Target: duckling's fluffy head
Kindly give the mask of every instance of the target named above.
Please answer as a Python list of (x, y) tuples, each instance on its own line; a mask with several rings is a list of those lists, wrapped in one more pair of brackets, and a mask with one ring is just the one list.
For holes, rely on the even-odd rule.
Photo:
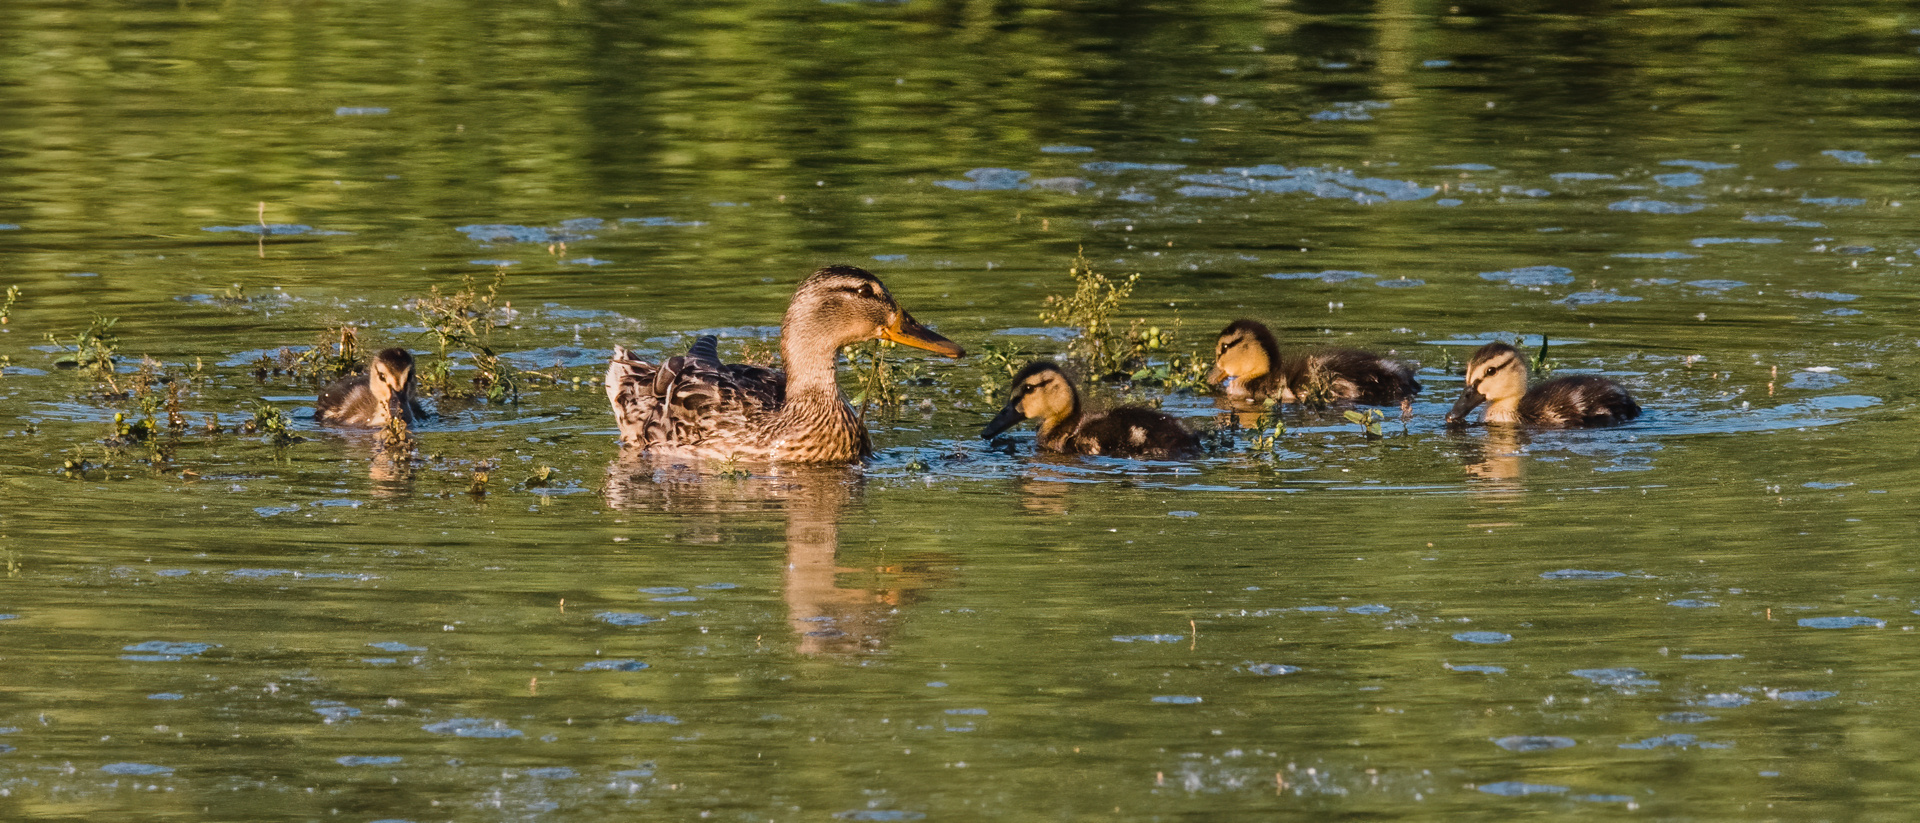
[(369, 387), (376, 397), (383, 402), (394, 402), (402, 400), (413, 391), (414, 379), (413, 375), (414, 359), (405, 349), (395, 347), (380, 351), (369, 365)]
[(1265, 375), (1271, 371), (1278, 356), (1278, 346), (1271, 332), (1260, 322), (1242, 318), (1230, 324), (1219, 334), (1215, 347), (1215, 362), (1206, 379), (1209, 384), (1217, 385), (1230, 378), (1242, 381), (1250, 381)]
[(1483, 402), (1489, 403), (1489, 410), (1515, 405), (1526, 392), (1527, 382), (1527, 369), (1525, 360), (1517, 349), (1507, 343), (1495, 342), (1483, 346), (1472, 355), (1465, 370), (1465, 383), (1461, 397), (1447, 415), (1448, 422), (1462, 422), (1470, 411)]
[(1057, 364), (1049, 361), (1035, 361), (1024, 367), (1014, 376), (1008, 402), (982, 433), (983, 438), (990, 439), (1005, 430), (1027, 419), (1040, 419), (1043, 432), (1053, 428), (1078, 412), (1079, 402), (1077, 391), (1071, 380)]
[(964, 349), (917, 322), (896, 301), (879, 279), (864, 269), (847, 265), (832, 265), (817, 270), (798, 286), (783, 322), (783, 348), (791, 350), (795, 345), (815, 347), (837, 351), (840, 347), (864, 340), (883, 338), (951, 357), (963, 356)]

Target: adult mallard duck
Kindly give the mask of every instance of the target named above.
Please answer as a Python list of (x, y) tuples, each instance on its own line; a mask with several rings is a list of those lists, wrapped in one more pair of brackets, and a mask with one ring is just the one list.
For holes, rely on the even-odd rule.
[(802, 463), (851, 463), (872, 453), (868, 432), (839, 387), (836, 371), (838, 353), (844, 346), (869, 339), (885, 339), (952, 357), (963, 356), (963, 348), (916, 322), (870, 271), (839, 264), (817, 270), (798, 287), (785, 314), (781, 331), (781, 355), (785, 371), (720, 361), (714, 336), (701, 336), (686, 353), (656, 365), (637, 360), (623, 347), (616, 346), (604, 381), (623, 442), (630, 447), (700, 458), (759, 460)]
[(379, 352), (369, 364), (367, 373), (335, 382), (322, 391), (315, 405), (317, 421), (324, 424), (363, 427), (383, 427), (396, 418), (410, 424), (431, 417), (418, 401), (413, 358), (404, 348), (389, 348)]
[(1448, 424), (1462, 424), (1470, 412), (1483, 402), (1487, 404), (1482, 416), (1482, 423), (1511, 424), (1515, 423), (1556, 428), (1580, 428), (1616, 425), (1638, 417), (1642, 409), (1625, 389), (1605, 378), (1588, 375), (1565, 376), (1528, 389), (1526, 360), (1511, 344), (1489, 343), (1475, 352), (1467, 364), (1464, 391), (1447, 415)]
[(1083, 413), (1076, 387), (1059, 366), (1049, 361), (1035, 361), (1015, 374), (1009, 399), (1003, 410), (982, 430), (982, 439), (990, 439), (1011, 427), (1031, 418), (1039, 420), (1038, 444), (1044, 449), (1056, 452), (1124, 457), (1173, 458), (1193, 455), (1199, 448), (1199, 439), (1171, 416), (1147, 407), (1127, 406), (1094, 413)]
[(1273, 334), (1259, 321), (1243, 319), (1229, 324), (1216, 339), (1216, 361), (1206, 379), (1209, 384), (1221, 385), (1226, 395), (1233, 400), (1262, 402), (1270, 400), (1286, 403), (1313, 401), (1328, 403), (1405, 404), (1422, 389), (1410, 366), (1363, 351), (1335, 348), (1312, 351), (1298, 357), (1282, 359)]

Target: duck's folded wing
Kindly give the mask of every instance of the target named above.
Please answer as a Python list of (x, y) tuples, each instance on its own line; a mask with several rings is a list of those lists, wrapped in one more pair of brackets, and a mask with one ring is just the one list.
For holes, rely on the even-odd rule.
[(704, 336), (687, 352), (656, 366), (622, 356), (626, 350), (618, 348), (608, 374), (608, 391), (624, 442), (638, 447), (675, 446), (697, 447), (714, 442), (745, 442), (751, 438), (755, 422), (780, 407), (784, 400), (784, 373), (759, 367), (719, 362), (712, 336)]

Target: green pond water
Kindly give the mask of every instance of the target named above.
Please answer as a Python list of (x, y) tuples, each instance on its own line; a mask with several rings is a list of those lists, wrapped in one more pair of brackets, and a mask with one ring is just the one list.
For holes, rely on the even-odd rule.
[[(1903, 3), (713, 3), (5, 3), (0, 28), (0, 287), (19, 287), (0, 341), (0, 817), (9, 820), (1429, 820), (1433, 819), (1906, 820), (1920, 797), (1920, 541), (1916, 437), (1920, 16)], [(1336, 413), (1290, 413), (1271, 451), (1207, 396), (1147, 383), (1098, 387), (1096, 403), (1156, 401), (1224, 444), (1183, 463), (1035, 456), (1029, 426), (998, 447), (978, 440), (1006, 373), (979, 355), (996, 347), (1058, 357), (1072, 332), (1038, 319), (1078, 252), (1104, 274), (1141, 276), (1119, 316), (1171, 332), (1163, 364), (1241, 316), (1269, 321), (1288, 347), (1345, 344), (1419, 362), (1426, 393), (1375, 440)], [(616, 342), (657, 358), (717, 332), (728, 355), (767, 351), (794, 283), (835, 261), (872, 268), (916, 317), (975, 353), (954, 363), (896, 351), (903, 403), (874, 413), (875, 460), (860, 470), (698, 471), (621, 455), (599, 377)], [(256, 365), (354, 326), (365, 350), (396, 344), (474, 376), (470, 352), (442, 353), (413, 307), (503, 272), (489, 344), (525, 375), (518, 404), (443, 398), (409, 460), (311, 421), (315, 385)], [(1648, 414), (1619, 430), (1517, 433), (1443, 427), (1465, 356), (1485, 340), (1545, 336), (1560, 373), (1603, 373), (1631, 389)], [(143, 356), (175, 382), (185, 432), (119, 443), (115, 425), (167, 416), (134, 395)], [(120, 359), (111, 381), (56, 364), (95, 318), (114, 318)], [(234, 431), (266, 402), (286, 415), (297, 443)]]

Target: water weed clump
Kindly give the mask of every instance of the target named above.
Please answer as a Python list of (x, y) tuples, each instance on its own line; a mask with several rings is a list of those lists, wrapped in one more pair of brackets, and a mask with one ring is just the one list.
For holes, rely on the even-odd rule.
[(1177, 352), (1175, 345), (1176, 330), (1148, 324), (1142, 317), (1131, 320), (1124, 331), (1115, 330), (1115, 320), (1140, 277), (1137, 272), (1119, 280), (1096, 271), (1083, 254), (1075, 257), (1069, 271), (1076, 287), (1071, 295), (1049, 295), (1040, 314), (1042, 321), (1069, 326), (1078, 332), (1068, 345), (1067, 356), (1083, 365), (1092, 379), (1104, 381), (1125, 380), (1179, 390), (1204, 391), (1209, 360), (1194, 352)]
[(276, 447), (283, 447), (300, 441), (304, 439), (292, 431), (289, 419), (276, 407), (266, 401), (256, 401), (254, 413), (251, 418), (240, 425), (239, 432), (243, 434), (262, 434), (268, 442)]
[(916, 360), (896, 361), (888, 355), (897, 344), (886, 340), (872, 340), (849, 348), (848, 359), (851, 372), (859, 376), (860, 383), (849, 399), (857, 405), (861, 420), (866, 420), (869, 408), (876, 409), (884, 413), (896, 410), (906, 400), (900, 387), (929, 385), (934, 381), (928, 376), (926, 367)]
[[(412, 309), (436, 340), (440, 357), (420, 370), (416, 377), (424, 390), (442, 396), (457, 397), (482, 396), (492, 402), (517, 402), (519, 383), (517, 374), (491, 345), (492, 332), (514, 310), (499, 295), (505, 279), (505, 269), (497, 269), (491, 282), (483, 288), (468, 274), (460, 290), (443, 294), (437, 285), (431, 288), (429, 296), (412, 302)], [(472, 380), (470, 390), (457, 386), (453, 379), (449, 353), (455, 350), (467, 351), (479, 372)]]
[(96, 314), (87, 329), (76, 334), (68, 343), (50, 332), (45, 339), (62, 350), (62, 355), (54, 360), (57, 368), (85, 370), (106, 382), (112, 391), (118, 395), (119, 390), (113, 376), (120, 341), (113, 329), (119, 320)]
[[(350, 324), (325, 331), (315, 345), (292, 357), (285, 370), (289, 374), (317, 385), (324, 385), (359, 373), (364, 370), (364, 357), (357, 338), (357, 330)], [(287, 350), (283, 349), (283, 360), (287, 357)]]
[(1269, 458), (1276, 456), (1281, 449), (1280, 442), (1286, 431), (1286, 425), (1280, 413), (1281, 405), (1278, 401), (1271, 401), (1266, 404), (1263, 410), (1253, 423), (1253, 432), (1249, 439), (1251, 449)]
[[(1548, 337), (1543, 333), (1540, 339), (1540, 345), (1534, 351), (1529, 360), (1529, 372), (1536, 378), (1549, 374), (1557, 369), (1557, 362), (1548, 358), (1549, 344)], [(1522, 339), (1516, 338), (1515, 343), (1516, 348), (1522, 347)]]
[(1369, 440), (1374, 440), (1382, 437), (1381, 423), (1384, 419), (1384, 413), (1376, 408), (1370, 408), (1363, 410), (1348, 410), (1343, 413), (1346, 420), (1359, 426), (1363, 435)]
[(1113, 317), (1130, 294), (1140, 275), (1136, 273), (1117, 280), (1095, 270), (1082, 253), (1071, 264), (1069, 273), (1075, 288), (1070, 295), (1049, 295), (1040, 314), (1041, 321), (1069, 326), (1078, 332), (1068, 347), (1068, 355), (1085, 365), (1088, 373), (1098, 379), (1125, 372), (1134, 352), (1133, 343), (1113, 329)]

